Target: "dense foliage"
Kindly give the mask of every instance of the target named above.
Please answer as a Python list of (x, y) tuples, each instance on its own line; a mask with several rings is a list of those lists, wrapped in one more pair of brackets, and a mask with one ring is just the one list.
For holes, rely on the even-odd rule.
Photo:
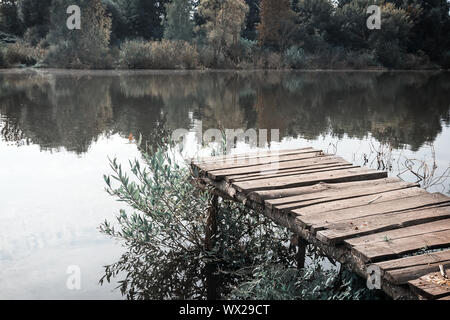
[[(101, 227), (102, 232), (124, 241), (128, 250), (117, 263), (107, 267), (104, 281), (125, 272), (125, 279), (119, 284), (123, 294), (132, 299), (199, 298), (206, 296), (207, 286), (212, 277), (219, 281), (217, 294), (225, 295), (230, 291), (236, 280), (251, 272), (253, 266), (265, 261), (269, 252), (273, 254), (273, 263), (287, 263), (288, 248), (283, 245), (288, 239), (288, 234), (262, 217), (250, 214), (249, 210), (235, 202), (223, 201), (219, 202), (217, 242), (212, 251), (205, 251), (205, 228), (207, 217), (207, 210), (212, 200), (211, 194), (196, 187), (196, 182), (186, 167), (175, 163), (169, 153), (160, 150), (152, 154), (143, 153), (143, 161), (132, 161), (130, 172), (125, 171), (115, 160), (111, 160), (112, 176), (105, 176), (108, 192), (119, 200), (128, 204), (135, 212), (127, 213), (124, 209), (118, 217), (118, 226), (106, 221)], [(208, 270), (212, 264), (221, 277), (216, 277)]]
[(45, 62), (51, 66), (56, 65), (60, 67), (71, 68), (106, 68), (111, 64), (108, 60), (112, 21), (111, 16), (107, 14), (106, 8), (100, 0), (83, 0), (78, 2), (83, 13), (84, 12), (81, 30), (69, 30), (65, 25), (66, 16), (60, 14), (74, 1), (70, 0), (53, 0), (51, 7), (51, 23), (50, 30), (45, 40), (45, 45), (49, 45), (48, 55)]
[[(336, 61), (332, 68), (366, 68), (381, 67), (407, 69), (422, 68), (448, 68), (450, 64), (450, 30), (449, 1), (445, 0), (343, 0), (337, 1), (323, 0), (115, 0), (75, 1), (82, 8), (82, 30), (70, 31), (65, 28), (66, 7), (74, 1), (58, 0), (0, 0), (0, 32), (23, 38), (22, 44), (45, 50), (51, 57), (46, 61), (49, 66), (83, 68), (101, 68), (128, 67), (119, 63), (120, 50), (127, 41), (155, 42), (163, 40), (186, 41), (194, 47), (201, 61), (195, 68), (329, 68), (328, 61)], [(369, 30), (366, 26), (368, 6), (375, 3), (381, 6), (381, 30)], [(301, 62), (292, 61), (294, 51), (300, 52), (292, 47), (302, 49)], [(71, 52), (77, 50), (90, 51), (87, 55)], [(71, 58), (68, 64), (63, 61), (66, 55)], [(95, 40), (83, 42), (93, 36)], [(27, 62), (37, 59), (31, 56)], [(142, 56), (148, 55), (143, 48)], [(152, 63), (157, 69), (159, 64)], [(178, 64), (171, 68), (180, 68)]]

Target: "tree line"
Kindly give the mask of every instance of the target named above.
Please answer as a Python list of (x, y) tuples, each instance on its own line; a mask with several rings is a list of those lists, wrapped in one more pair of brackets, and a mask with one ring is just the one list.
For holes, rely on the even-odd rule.
[[(378, 68), (382, 67), (407, 69), (426, 68), (448, 68), (450, 64), (450, 30), (449, 1), (442, 0), (252, 0), (77, 0), (0, 0), (0, 66), (23, 64), (56, 67), (87, 68), (225, 68)], [(76, 3), (81, 9), (82, 30), (70, 30), (66, 27), (67, 7)], [(368, 18), (367, 7), (375, 3), (381, 7), (381, 30), (369, 30), (365, 24)]]

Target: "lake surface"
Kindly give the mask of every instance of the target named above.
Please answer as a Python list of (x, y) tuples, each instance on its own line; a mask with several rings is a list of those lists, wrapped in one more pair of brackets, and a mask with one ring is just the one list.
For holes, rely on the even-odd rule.
[[(140, 137), (150, 145), (157, 143), (162, 136), (179, 128), (193, 130), (201, 124), (202, 131), (212, 128), (243, 129), (279, 129), (281, 142), (272, 144), (272, 148), (287, 149), (311, 146), (339, 155), (357, 164), (389, 170), (390, 174), (414, 182), (425, 176), (421, 184), (433, 192), (450, 193), (450, 137), (450, 74), (441, 72), (242, 72), (73, 72), (41, 71), (0, 71), (0, 299), (122, 299), (119, 291), (113, 291), (114, 285), (98, 286), (98, 280), (103, 274), (103, 266), (117, 261), (123, 250), (120, 244), (98, 232), (98, 227), (105, 219), (112, 220), (122, 206), (104, 192), (103, 174), (110, 173), (108, 157), (116, 157), (122, 162), (141, 157), (137, 147), (129, 141), (129, 136)], [(69, 290), (66, 284), (71, 266), (78, 266), (81, 273), (81, 290)], [(238, 149), (245, 150), (248, 146), (240, 144)]]

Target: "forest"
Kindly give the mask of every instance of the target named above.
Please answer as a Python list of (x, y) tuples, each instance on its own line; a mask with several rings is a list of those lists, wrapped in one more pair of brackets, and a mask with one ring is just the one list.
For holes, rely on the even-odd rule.
[[(263, 0), (42, 0), (0, 0), (0, 68), (19, 67), (89, 69), (448, 69), (450, 65), (450, 15), (450, 3), (445, 0)], [(75, 3), (81, 8), (81, 29), (70, 30), (66, 23), (69, 16), (66, 8)], [(375, 4), (381, 8), (381, 28), (372, 30), (367, 27), (368, 7)]]

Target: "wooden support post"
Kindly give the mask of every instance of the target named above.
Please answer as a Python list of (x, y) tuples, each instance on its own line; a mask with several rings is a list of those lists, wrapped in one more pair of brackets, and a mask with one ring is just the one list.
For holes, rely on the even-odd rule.
[(305, 266), (305, 262), (307, 245), (308, 243), (300, 237), (298, 237), (297, 242), (297, 254), (296, 252), (297, 268), (299, 269), (303, 269)]
[(218, 197), (217, 195), (213, 195), (210, 205), (209, 204), (207, 215), (208, 215), (206, 224), (205, 241), (205, 250), (210, 251), (213, 249), (215, 243), (214, 242), (214, 236), (216, 235), (217, 231), (217, 221), (218, 201)]
[[(205, 238), (205, 242), (204, 246), (206, 251), (212, 251), (214, 247), (215, 243), (215, 237), (217, 233), (217, 222), (218, 200), (218, 196), (214, 194), (210, 203), (207, 214), (208, 214), (206, 225)], [(218, 280), (216, 276), (217, 265), (213, 262), (210, 262), (205, 265), (206, 280), (207, 300), (218, 300)]]

